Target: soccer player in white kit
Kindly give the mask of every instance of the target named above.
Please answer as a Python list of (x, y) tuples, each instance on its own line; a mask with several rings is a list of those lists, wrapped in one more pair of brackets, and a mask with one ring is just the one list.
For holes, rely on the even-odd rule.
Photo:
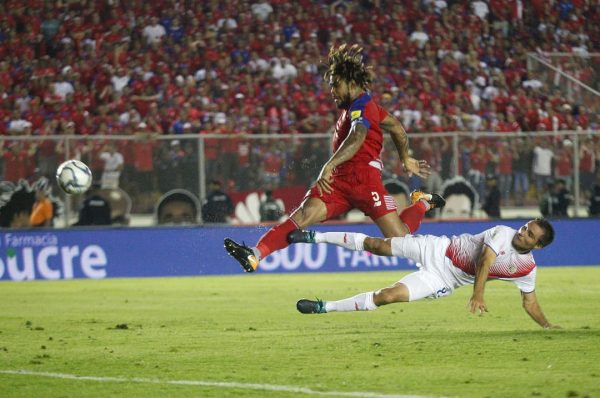
[(360, 233), (300, 231), (292, 231), (287, 238), (292, 243), (330, 243), (355, 251), (365, 250), (377, 255), (398, 256), (413, 260), (420, 270), (407, 275), (391, 286), (372, 292), (365, 292), (349, 298), (336, 301), (309, 300), (303, 299), (298, 301), (297, 308), (301, 313), (322, 313), (340, 311), (374, 310), (381, 305), (419, 300), (425, 298), (436, 298), (450, 295), (454, 289), (469, 284), (474, 284), (473, 292), (468, 305), (471, 312), (488, 312), (483, 293), (487, 279), (498, 279), (512, 282), (520, 289), (524, 308), (534, 321), (544, 328), (560, 328), (548, 321), (539, 305), (535, 292), (536, 266), (531, 250), (543, 248), (554, 240), (554, 229), (547, 220), (539, 218), (528, 222), (518, 230), (505, 226), (499, 225), (475, 235), (465, 234), (456, 236), (410, 235), (385, 239), (370, 237)]

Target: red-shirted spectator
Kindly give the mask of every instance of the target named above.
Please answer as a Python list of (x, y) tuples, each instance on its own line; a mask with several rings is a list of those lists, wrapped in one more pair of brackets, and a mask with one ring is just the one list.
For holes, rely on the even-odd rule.
[[(152, 131), (166, 132), (177, 119), (185, 103), (193, 104), (187, 115), (194, 131), (214, 131), (208, 104), (215, 102), (227, 121), (217, 130), (226, 133), (248, 130), (270, 132), (322, 132), (323, 119), (331, 118), (328, 87), (323, 81), (319, 63), (332, 40), (342, 39), (364, 45), (366, 56), (377, 60), (377, 78), (373, 85), (373, 92), (391, 92), (390, 105), (410, 116), (406, 129), (428, 130), (489, 129), (506, 132), (587, 128), (597, 126), (596, 115), (581, 104), (565, 104), (567, 97), (554, 91), (547, 99), (545, 89), (521, 82), (527, 78), (527, 51), (599, 51), (598, 30), (591, 28), (598, 15), (592, 3), (581, 0), (562, 2), (489, 0), (489, 14), (482, 20), (468, 2), (443, 3), (393, 2), (388, 8), (363, 11), (364, 4), (354, 1), (308, 10), (309, 1), (300, 2), (297, 10), (285, 2), (276, 1), (261, 20), (253, 10), (257, 5), (234, 1), (221, 6), (191, 2), (174, 10), (171, 2), (138, 3), (74, 2), (45, 4), (12, 2), (4, 6), (0, 21), (4, 37), (0, 44), (0, 118), (0, 133), (7, 133), (10, 121), (31, 123), (31, 131), (38, 132), (47, 122), (55, 120), (61, 125), (73, 120), (79, 135), (118, 131), (119, 117), (131, 103)], [(297, 76), (274, 85), (268, 62), (273, 58), (287, 58), (297, 69)], [(593, 68), (566, 61), (558, 61), (562, 70), (589, 84), (593, 79)], [(111, 69), (121, 67), (131, 72), (132, 82), (111, 82)], [(484, 84), (494, 81), (494, 86), (483, 96)], [(23, 114), (18, 119), (11, 116), (16, 108)], [(495, 126), (487, 124), (501, 113)], [(252, 51), (247, 60), (243, 48)], [(234, 48), (240, 56), (229, 56)], [(243, 95), (243, 106), (235, 96)], [(266, 105), (265, 113), (256, 109)]]
[(31, 174), (34, 163), (34, 154), (36, 149), (34, 145), (27, 145), (22, 141), (7, 142), (7, 148), (2, 149), (2, 155), (4, 159), (4, 180), (13, 182), (17, 182), (21, 179), (27, 179)]
[(579, 157), (580, 158), (579, 163), (580, 181), (581, 191), (587, 199), (588, 197), (595, 178), (596, 164), (596, 156), (595, 143), (593, 138), (589, 137), (584, 142), (580, 144)]
[(498, 163), (497, 167), (498, 183), (498, 189), (500, 190), (505, 206), (509, 203), (511, 191), (512, 193), (513, 155), (509, 139), (500, 142), (496, 149), (498, 149), (497, 156)]
[(566, 139), (561, 143), (562, 147), (557, 150), (555, 157), (555, 166), (554, 175), (558, 178), (562, 179), (566, 182), (567, 189), (572, 190), (573, 166), (573, 145), (571, 141)]

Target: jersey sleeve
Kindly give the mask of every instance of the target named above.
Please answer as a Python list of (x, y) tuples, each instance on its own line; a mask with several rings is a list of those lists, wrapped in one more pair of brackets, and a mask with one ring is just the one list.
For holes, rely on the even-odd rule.
[(506, 242), (506, 231), (499, 226), (494, 227), (483, 232), (483, 243), (492, 249), (497, 255), (500, 253), (502, 245)]
[(348, 111), (350, 119), (351, 127), (355, 127), (356, 124), (363, 124), (368, 130), (371, 126), (371, 122), (367, 114), (367, 102), (366, 100), (371, 98), (364, 98), (367, 96), (362, 96), (353, 102)]
[(528, 274), (524, 276), (514, 279), (513, 282), (523, 293), (532, 293), (535, 289), (536, 276), (537, 272), (537, 266)]

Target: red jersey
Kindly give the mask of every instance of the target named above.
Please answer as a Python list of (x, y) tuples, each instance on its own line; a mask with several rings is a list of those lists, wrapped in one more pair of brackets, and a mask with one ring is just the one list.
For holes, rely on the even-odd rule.
[(504, 175), (508, 175), (512, 174), (512, 165), (513, 157), (512, 153), (508, 150), (501, 150), (499, 156), (498, 166), (498, 170), (499, 174)]
[(4, 156), (5, 166), (6, 169), (4, 178), (8, 181), (16, 182), (21, 179), (26, 179), (28, 171), (28, 160), (29, 158), (26, 150), (20, 150), (16, 151), (10, 150), (5, 152), (3, 156)]
[(583, 172), (594, 172), (595, 168), (595, 157), (594, 153), (591, 149), (586, 146), (582, 146), (580, 153), (580, 157), (579, 170)]
[(380, 157), (382, 151), (383, 137), (380, 122), (389, 114), (373, 101), (370, 94), (366, 93), (359, 97), (346, 109), (342, 113), (335, 126), (335, 131), (333, 139), (333, 151), (337, 151), (348, 135), (353, 125), (362, 123), (367, 129), (367, 135), (363, 143), (353, 158), (340, 165), (334, 170), (333, 191), (329, 193), (320, 192), (315, 183), (305, 197), (309, 198), (318, 198), (325, 203), (327, 210), (327, 219), (331, 219), (345, 213), (354, 208), (361, 210), (366, 215), (375, 220), (390, 213), (396, 213), (396, 203), (386, 190), (381, 180), (382, 163)]
[(352, 126), (356, 124), (363, 124), (368, 130), (367, 135), (362, 145), (351, 159), (335, 168), (334, 174), (346, 174), (347, 171), (353, 168), (370, 165), (381, 170), (383, 167), (380, 157), (383, 145), (383, 135), (380, 127), (380, 123), (384, 118), (388, 116), (388, 112), (377, 104), (372, 98), (369, 93), (364, 93), (353, 102), (348, 109), (344, 110), (335, 125), (335, 132), (333, 138), (333, 151), (336, 152), (347, 137)]
[(145, 172), (153, 171), (153, 159), (154, 149), (156, 145), (155, 142), (147, 140), (143, 140), (134, 143), (133, 147), (133, 162), (134, 166), (138, 171)]
[(482, 153), (478, 152), (472, 152), (470, 158), (471, 156), (471, 168), (477, 170), (481, 173), (485, 175), (487, 166), (491, 159), (491, 156), (486, 152)]

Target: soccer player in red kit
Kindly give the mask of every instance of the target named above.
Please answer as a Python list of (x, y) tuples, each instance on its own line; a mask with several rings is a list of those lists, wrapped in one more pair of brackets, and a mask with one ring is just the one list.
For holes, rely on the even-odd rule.
[(333, 139), (333, 155), (322, 168), (316, 182), (307, 193), (300, 207), (293, 212), (289, 219), (267, 231), (253, 248), (241, 245), (228, 238), (224, 240), (226, 251), (238, 261), (246, 272), (253, 272), (258, 266), (260, 260), (275, 251), (288, 246), (287, 236), (292, 231), (339, 216), (354, 208), (361, 210), (375, 222), (385, 237), (403, 236), (415, 232), (428, 209), (442, 206), (446, 203), (439, 195), (414, 192), (411, 196), (413, 203), (398, 215), (395, 201), (384, 188), (381, 176), (383, 165), (380, 159), (385, 131), (391, 135), (401, 161), (408, 172), (425, 178), (430, 174), (427, 162), (409, 157), (407, 135), (400, 122), (374, 101), (368, 89), (372, 79), (371, 68), (363, 64), (362, 47), (343, 44), (337, 48), (331, 48), (328, 58), (328, 68), (324, 76), (330, 86), (333, 100), (342, 112), (336, 124)]

